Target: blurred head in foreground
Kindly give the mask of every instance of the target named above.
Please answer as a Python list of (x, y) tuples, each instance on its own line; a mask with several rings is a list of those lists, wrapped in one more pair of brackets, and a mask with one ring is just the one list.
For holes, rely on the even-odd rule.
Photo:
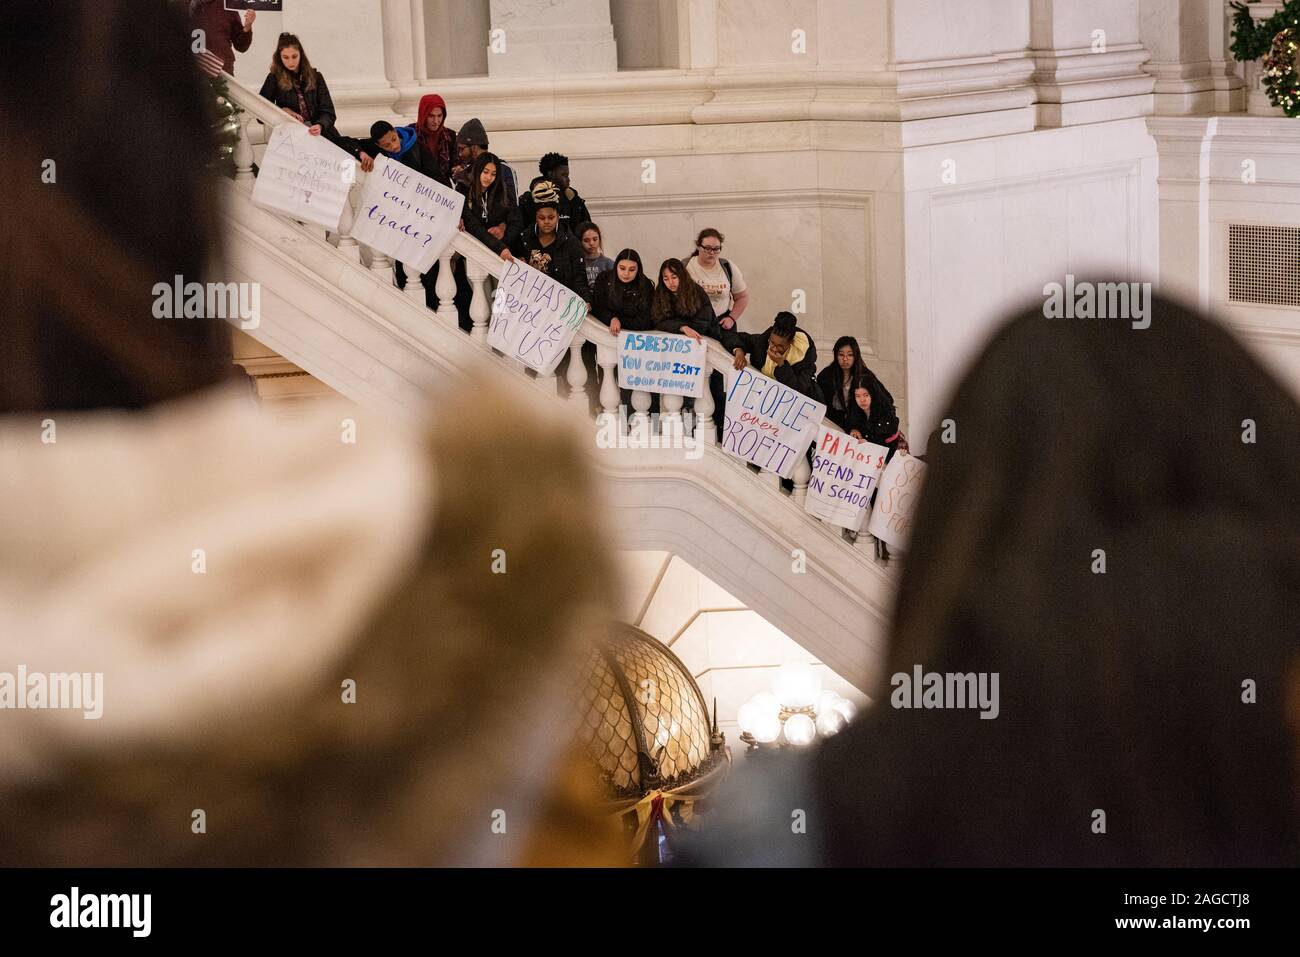
[[(1300, 617), (1300, 408), (1225, 330), (1167, 301), (1156, 300), (1149, 330), (1110, 320), (1049, 321), (1037, 308), (1004, 327), (961, 383), (946, 417), (955, 421), (956, 442), (930, 446), (930, 468), (898, 594), (887, 679), (871, 709), (819, 754), (816, 786), (822, 795), (827, 856), (833, 863), (888, 865), (1294, 865), (1300, 862), (1296, 816), (1300, 730), (1294, 722)], [(890, 703), (916, 699), (893, 675), (913, 675), (998, 673), (997, 718), (981, 719), (979, 710), (903, 708)]]
[[(0, 7), (0, 154), (14, 239), (0, 261), (8, 340), (0, 396), (0, 860), (12, 865), (259, 865), (607, 863), (599, 824), (574, 828), (596, 786), (568, 776), (569, 687), (577, 653), (604, 628), (607, 560), (591, 516), (586, 466), (569, 426), (479, 382), (441, 404), (437, 425), (420, 431), (348, 406), (277, 423), (252, 408), (243, 389), (217, 386), (232, 375), (228, 328), (218, 320), (152, 318), (153, 284), (201, 276), (215, 249), (217, 188), (201, 170), (212, 152), (187, 30), (175, 4), (15, 0)], [(109, 100), (126, 104), (106, 127), (101, 112)], [(42, 182), (44, 157), (54, 158), (55, 180)], [(530, 470), (527, 496), (516, 489), (522, 467)], [(165, 154), (141, 155), (147, 143), (162, 143)], [(72, 53), (81, 69), (56, 68)], [(497, 425), (513, 423), (506, 446)]]

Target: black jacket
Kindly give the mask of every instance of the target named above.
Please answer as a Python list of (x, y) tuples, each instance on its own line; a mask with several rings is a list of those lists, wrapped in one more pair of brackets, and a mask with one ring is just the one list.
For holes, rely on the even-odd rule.
[[(335, 142), (340, 138), (335, 126), (336, 114), (330, 93), (323, 74), (316, 70), (316, 84), (314, 89), (306, 89), (302, 91), (307, 107), (307, 115), (302, 117), (308, 126), (317, 124), (321, 126), (322, 135)], [(280, 108), (287, 108), (296, 113), (301, 112), (296, 89), (283, 90), (279, 87), (275, 75), (269, 73), (260, 91), (260, 95)]]
[[(819, 402), (823, 402), (822, 391), (817, 381), (816, 362), (816, 351), (812, 336), (796, 326), (795, 335), (803, 333), (808, 343), (807, 353), (796, 363), (785, 362), (776, 368), (774, 378), (779, 382)], [(752, 366), (761, 370), (766, 363), (771, 332), (771, 328), (760, 334), (739, 333)]]
[[(466, 195), (462, 216), (465, 231), (498, 254), (516, 245), (521, 231), (516, 208), (504, 190), (497, 194), (497, 202), (490, 201), (474, 206), (464, 188), (458, 187), (459, 191)], [(487, 230), (500, 225), (506, 225), (504, 239), (498, 239)]]
[(892, 450), (898, 446), (900, 422), (892, 396), (875, 375), (867, 370), (861, 381), (867, 388), (872, 400), (870, 414), (864, 413), (850, 397), (850, 407), (847, 414), (846, 432), (858, 431), (866, 441), (887, 446)]
[(687, 316), (677, 313), (654, 321), (656, 331), (680, 334), (682, 326), (689, 326), (702, 336), (718, 341), (729, 354), (738, 348), (745, 349), (745, 344), (736, 332), (723, 329), (716, 318), (710, 300), (702, 295), (703, 303), (694, 315)]
[[(558, 228), (555, 240), (547, 247), (540, 244), (535, 225), (520, 235), (512, 251), (521, 260), (538, 269), (590, 302), (592, 295), (587, 279), (581, 244), (562, 225)], [(534, 253), (543, 258), (539, 261), (534, 261)]]
[[(591, 221), (589, 212), (584, 201), (571, 186), (560, 192), (558, 213), (561, 225), (567, 227), (574, 235), (581, 224)], [(535, 225), (535, 210), (531, 193), (526, 191), (519, 199), (519, 212), (522, 228), (526, 229)]]
[[(616, 269), (609, 269), (597, 277), (593, 290), (592, 310), (597, 319), (608, 326), (613, 318), (618, 318), (623, 329), (631, 331), (650, 331), (654, 329), (652, 317), (653, 284), (641, 273), (632, 284), (623, 284), (619, 282)], [(617, 304), (613, 301), (616, 290), (619, 294)]]

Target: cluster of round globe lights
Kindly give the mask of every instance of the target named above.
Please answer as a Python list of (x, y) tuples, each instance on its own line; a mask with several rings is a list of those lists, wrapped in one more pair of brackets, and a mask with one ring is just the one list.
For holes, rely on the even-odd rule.
[(771, 692), (761, 692), (742, 705), (738, 714), (738, 723), (744, 740), (753, 747), (762, 744), (786, 744), (798, 747), (809, 746), (819, 737), (829, 737), (839, 732), (852, 718), (856, 710), (853, 703), (829, 689), (823, 690), (820, 674), (809, 665), (784, 665), (777, 671)]

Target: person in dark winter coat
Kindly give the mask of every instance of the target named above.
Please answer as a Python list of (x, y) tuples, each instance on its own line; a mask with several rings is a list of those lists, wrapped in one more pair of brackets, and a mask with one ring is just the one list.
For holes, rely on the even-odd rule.
[(221, 60), (222, 68), (226, 73), (233, 75), (235, 63), (235, 52), (243, 53), (249, 50), (253, 37), (252, 28), (256, 15), (255, 11), (244, 11), (242, 18), (239, 12), (225, 10), (223, 0), (191, 0), (189, 9), (192, 30), (202, 30), (204, 48)]
[(593, 221), (584, 201), (572, 187), (569, 180), (569, 157), (551, 151), (543, 156), (538, 167), (542, 178), (555, 184), (559, 197), (559, 213), (561, 223), (577, 236), (579, 225)]
[[(660, 280), (653, 302), (652, 315), (656, 331), (682, 334), (696, 339), (711, 338), (719, 342), (733, 357), (734, 369), (743, 369), (748, 361), (743, 341), (734, 330), (723, 329), (716, 318), (709, 298), (689, 274), (681, 259), (671, 258), (662, 263), (659, 272)], [(725, 418), (725, 393), (722, 373), (715, 370), (708, 376), (708, 385), (715, 407), (713, 418), (717, 437), (720, 442)]]
[(833, 361), (818, 374), (817, 378), (827, 409), (827, 417), (842, 430), (849, 431), (849, 416), (854, 404), (854, 393), (859, 383), (866, 381), (875, 382), (876, 378), (863, 361), (857, 339), (851, 336), (842, 336), (836, 340), (833, 349)]
[[(456, 137), (458, 163), (452, 170), (453, 184), (468, 186), (473, 161), (489, 149), (489, 142), (485, 128), (478, 118), (470, 118), (459, 130)], [(504, 191), (518, 203), (522, 203), (518, 188), (518, 178), (508, 163), (498, 157), (498, 178), (502, 181)], [(525, 227), (531, 226), (534, 221), (530, 218), (521, 219), (521, 224)]]
[(493, 153), (482, 153), (474, 162), (468, 188), (460, 190), (467, 195), (461, 218), (465, 231), (488, 247), (504, 260), (514, 258), (509, 247), (517, 241), (520, 231), (517, 215), (517, 207), (511, 200), (497, 174), (499, 160)]
[(811, 337), (804, 331), (797, 328), (796, 319), (792, 313), (785, 311), (778, 313), (772, 326), (760, 334), (738, 334), (747, 347), (750, 364), (767, 376), (819, 402), (824, 401), (816, 377), (816, 349)]
[(536, 185), (532, 193), (535, 220), (531, 227), (523, 231), (513, 252), (535, 269), (545, 273), (590, 302), (591, 290), (588, 283), (581, 245), (559, 222), (558, 192), (552, 183), (544, 181)]
[(593, 291), (592, 311), (597, 319), (610, 327), (612, 333), (616, 335), (623, 331), (650, 331), (654, 329), (652, 310), (655, 287), (649, 277), (645, 275), (641, 259), (636, 250), (628, 248), (618, 252), (613, 268), (601, 273), (597, 278)]
[(884, 398), (878, 402), (864, 381), (858, 385), (854, 393), (854, 405), (849, 414), (847, 431), (855, 438), (888, 447), (891, 451), (890, 459), (894, 451), (909, 451), (906, 440), (899, 428), (899, 420), (888, 392), (884, 392)]
[(735, 332), (721, 329), (708, 298), (687, 272), (681, 260), (672, 258), (661, 263), (659, 285), (656, 289), (652, 311), (656, 331), (683, 334), (699, 340), (703, 337), (715, 339), (734, 357), (737, 369), (743, 368), (748, 361), (743, 342)]
[(281, 33), (269, 70), (259, 94), (273, 103), (291, 117), (303, 123), (313, 135), (321, 135), (338, 144), (340, 137), (335, 127), (336, 113), (328, 87), (322, 74), (311, 66), (300, 42), (293, 33)]

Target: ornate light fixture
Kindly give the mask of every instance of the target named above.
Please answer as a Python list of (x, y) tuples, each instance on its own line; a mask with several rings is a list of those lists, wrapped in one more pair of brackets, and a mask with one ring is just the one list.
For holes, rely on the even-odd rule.
[(747, 744), (751, 751), (763, 746), (774, 747), (788, 746), (803, 747), (810, 745), (819, 737), (829, 737), (839, 732), (852, 718), (856, 710), (853, 703), (829, 689), (823, 690), (820, 674), (809, 665), (781, 665), (774, 678), (772, 691), (759, 693), (741, 706), (737, 718), (741, 731), (740, 739)]

